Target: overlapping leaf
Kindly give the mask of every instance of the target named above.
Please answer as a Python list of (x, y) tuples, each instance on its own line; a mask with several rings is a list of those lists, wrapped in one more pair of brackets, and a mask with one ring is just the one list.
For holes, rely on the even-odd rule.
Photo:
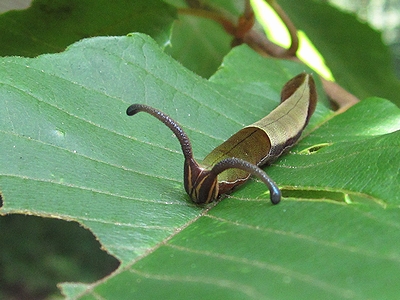
[(390, 51), (382, 42), (381, 33), (374, 30), (367, 24), (361, 22), (353, 15), (341, 11), (329, 5), (320, 1), (309, 0), (303, 1), (301, 6), (297, 5), (292, 1), (280, 0), (279, 2), (299, 29), (305, 31), (322, 54), (326, 62), (339, 84), (361, 99), (373, 96), (385, 97), (400, 106), (400, 81), (395, 75)]
[(131, 32), (142, 32), (150, 35), (161, 45), (167, 44), (170, 37), (170, 29), (176, 16), (176, 10), (162, 1), (152, 0), (120, 1), (88, 0), (57, 0), (53, 1), (41, 0), (34, 0), (28, 9), (19, 11), (10, 11), (0, 16), (0, 26), (1, 30), (0, 41), (0, 56), (17, 55), (32, 57), (44, 53), (51, 53), (64, 51), (67, 46), (83, 38), (98, 36), (126, 35)]

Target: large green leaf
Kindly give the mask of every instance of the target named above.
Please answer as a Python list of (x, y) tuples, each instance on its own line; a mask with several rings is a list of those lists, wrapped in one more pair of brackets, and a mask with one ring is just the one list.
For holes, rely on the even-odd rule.
[(215, 206), (197, 207), (190, 202), (182, 187), (183, 158), (176, 138), (160, 122), (145, 114), (129, 118), (125, 114), (126, 106), (136, 102), (147, 103), (165, 111), (180, 123), (191, 138), (196, 158), (201, 159), (218, 144), (244, 125), (257, 121), (279, 103), (279, 91), (285, 81), (304, 70), (304, 66), (292, 62), (262, 58), (244, 46), (236, 48), (227, 56), (219, 72), (208, 81), (189, 72), (168, 56), (147, 36), (136, 34), (129, 37), (93, 38), (74, 44), (65, 53), (41, 56), (33, 59), (12, 57), (0, 59), (0, 152), (0, 188), (3, 201), (2, 214), (18, 213), (48, 216), (77, 221), (94, 233), (107, 251), (122, 261), (121, 267), (109, 277), (93, 285), (65, 284), (63, 292), (71, 298), (153, 299), (158, 296), (169, 299), (206, 298), (260, 299), (273, 298), (324, 297), (391, 298), (398, 294), (396, 277), (400, 270), (398, 249), (400, 245), (399, 198), (399, 144), (400, 110), (388, 101), (376, 98), (364, 101), (340, 116), (335, 116), (320, 103), (304, 138), (299, 144), (267, 170), (283, 189), (285, 197), (279, 205), (271, 206), (264, 184), (254, 179)]

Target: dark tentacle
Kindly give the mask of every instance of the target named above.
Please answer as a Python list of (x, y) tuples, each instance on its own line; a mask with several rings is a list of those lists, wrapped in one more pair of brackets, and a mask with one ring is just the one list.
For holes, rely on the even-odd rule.
[(133, 104), (127, 108), (127, 112), (126, 110), (127, 115), (132, 116), (140, 112), (146, 112), (151, 115), (155, 117), (162, 122), (172, 130), (175, 135), (178, 139), (180, 143), (185, 159), (192, 159), (193, 157), (192, 149), (190, 141), (186, 134), (176, 121), (175, 121), (169, 116), (161, 111), (147, 105), (141, 104)]
[(226, 158), (219, 162), (211, 169), (211, 173), (214, 173), (216, 176), (226, 170), (231, 168), (235, 168), (243, 170), (257, 177), (263, 181), (267, 186), (270, 192), (270, 199), (273, 204), (278, 204), (281, 199), (281, 192), (279, 188), (275, 182), (261, 169), (257, 166), (241, 159), (237, 158)]

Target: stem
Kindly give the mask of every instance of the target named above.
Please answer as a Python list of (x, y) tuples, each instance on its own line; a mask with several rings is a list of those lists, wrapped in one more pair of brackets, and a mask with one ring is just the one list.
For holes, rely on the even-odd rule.
[(272, 7), (283, 22), (285, 25), (289, 33), (291, 40), (291, 44), (289, 48), (284, 51), (283, 56), (291, 57), (295, 56), (299, 46), (299, 42), (296, 28), (288, 16), (275, 0), (266, 0), (267, 3)]
[(192, 15), (207, 18), (212, 20), (222, 25), (227, 32), (232, 35), (235, 35), (236, 30), (236, 26), (231, 22), (225, 18), (220, 15), (219, 13), (202, 9), (196, 8), (178, 8), (178, 13), (181, 14)]

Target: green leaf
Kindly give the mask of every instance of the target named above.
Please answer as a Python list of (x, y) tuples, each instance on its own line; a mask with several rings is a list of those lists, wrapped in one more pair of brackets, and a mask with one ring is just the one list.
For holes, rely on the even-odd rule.
[(216, 146), (243, 126), (258, 120), (278, 105), (280, 89), (287, 80), (304, 70), (304, 66), (291, 62), (259, 57), (245, 46), (237, 47), (227, 56), (221, 69), (208, 81), (190, 72), (160, 50), (156, 43), (147, 36), (136, 34), (128, 37), (93, 38), (74, 44), (63, 53), (30, 58), (10, 57), (0, 59), (0, 152), (0, 189), (3, 201), (2, 214), (19, 213), (53, 217), (77, 221), (95, 234), (105, 249), (121, 261), (121, 267), (109, 277), (93, 285), (66, 285), (64, 293), (72, 298), (154, 299), (157, 295), (167, 299), (208, 298), (256, 299), (305, 297), (310, 298), (394, 298), (398, 293), (396, 277), (399, 271), (399, 170), (398, 166), (400, 110), (388, 101), (375, 98), (361, 103), (337, 117), (320, 102), (304, 137), (299, 144), (267, 170), (286, 194), (281, 204), (272, 207), (264, 184), (254, 179), (216, 205), (197, 207), (190, 202), (182, 186), (183, 159), (177, 140), (163, 124), (145, 113), (130, 118), (124, 113), (128, 105), (137, 102), (149, 104), (163, 110), (179, 122), (192, 140), (195, 156), (200, 160)]
[(0, 16), (0, 56), (17, 55), (32, 57), (44, 53), (62, 52), (70, 44), (83, 38), (104, 35), (125, 35), (131, 32), (141, 32), (151, 35), (162, 46), (169, 41), (172, 22), (176, 16), (174, 8), (158, 0), (150, 0), (129, 1), (119, 0), (115, 1), (97, 0), (35, 0), (29, 9), (18, 11), (10, 11)]
[(64, 296), (66, 296), (67, 299), (73, 299), (79, 297), (79, 295), (85, 293), (85, 292), (87, 288), (86, 284), (74, 283), (63, 283), (62, 286), (62, 288)]
[[(365, 103), (354, 106), (345, 113), (334, 118), (310, 134), (302, 144), (304, 150), (298, 147), (293, 149), (290, 155), (280, 159), (278, 168), (290, 169), (290, 177), (285, 176), (284, 172), (280, 172), (276, 169), (272, 170), (270, 175), (280, 179), (289, 189), (299, 180), (306, 189), (341, 192), (347, 202), (354, 198), (363, 197), (384, 207), (395, 206), (400, 202), (399, 187), (399, 178), (398, 173), (399, 165), (395, 163), (395, 157), (400, 145), (400, 120), (398, 108), (394, 105), (388, 105), (387, 100), (372, 98), (364, 101)], [(375, 112), (370, 112), (372, 107)], [(319, 146), (314, 151), (315, 145)], [(353, 200), (357, 202), (361, 200)]]
[(394, 72), (392, 57), (388, 48), (382, 42), (380, 33), (374, 30), (366, 24), (359, 21), (355, 15), (343, 12), (321, 1), (309, 0), (302, 1), (302, 5), (286, 0), (280, 0), (279, 3), (287, 13), (299, 30), (305, 31), (324, 58), (327, 65), (331, 70), (338, 83), (361, 99), (373, 96), (385, 97), (400, 106), (400, 82)]
[(222, 26), (210, 20), (204, 19), (200, 17), (186, 16), (181, 15), (178, 21), (174, 23), (170, 45), (166, 48), (166, 52), (181, 63), (187, 68), (200, 75), (206, 78), (210, 77), (218, 68), (222, 61), (224, 56), (228, 53), (231, 47), (230, 44), (232, 39), (224, 30)]
[[(230, 51), (233, 37), (226, 32), (220, 23), (199, 16), (187, 15), (180, 13), (179, 18), (173, 25), (170, 47), (166, 47), (165, 51), (190, 70), (203, 77), (208, 78), (213, 75), (220, 65), (224, 57)], [(236, 1), (207, 1), (201, 1), (202, 6), (209, 7), (220, 12), (224, 16), (230, 16), (233, 20), (237, 19), (244, 9), (244, 3)], [(168, 2), (178, 8), (188, 7), (184, 1), (176, 0), (168, 0)]]

